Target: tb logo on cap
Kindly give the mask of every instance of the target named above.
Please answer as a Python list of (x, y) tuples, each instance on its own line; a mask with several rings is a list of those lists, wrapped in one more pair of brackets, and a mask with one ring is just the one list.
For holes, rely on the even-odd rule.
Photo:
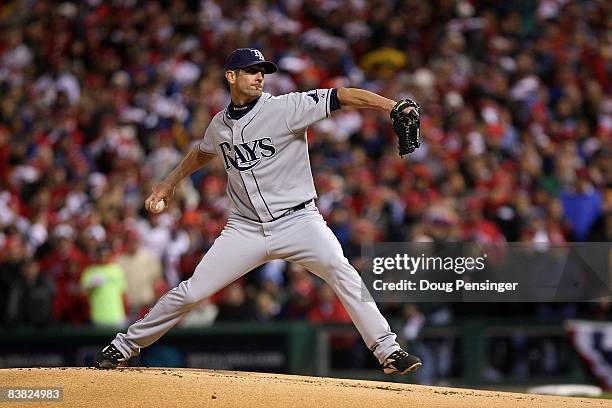
[(255, 49), (250, 49), (250, 50), (259, 60), (264, 61), (265, 59), (263, 55), (259, 50)]

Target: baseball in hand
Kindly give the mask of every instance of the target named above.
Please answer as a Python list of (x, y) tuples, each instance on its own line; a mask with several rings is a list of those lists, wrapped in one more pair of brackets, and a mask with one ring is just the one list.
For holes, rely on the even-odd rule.
[(165, 209), (166, 205), (166, 201), (163, 199), (156, 204), (154, 211), (155, 213), (159, 213), (163, 211)]

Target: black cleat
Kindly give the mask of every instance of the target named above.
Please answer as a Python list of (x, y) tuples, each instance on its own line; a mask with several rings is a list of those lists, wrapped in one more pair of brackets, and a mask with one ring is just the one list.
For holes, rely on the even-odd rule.
[(100, 369), (114, 369), (119, 366), (123, 366), (127, 365), (127, 360), (122, 354), (113, 344), (107, 346), (101, 351), (96, 354), (95, 361), (95, 368)]
[(382, 365), (385, 374), (397, 373), (401, 374), (405, 374), (409, 372), (414, 371), (421, 367), (422, 365), (421, 359), (419, 357), (409, 354), (403, 350), (399, 349), (387, 357)]

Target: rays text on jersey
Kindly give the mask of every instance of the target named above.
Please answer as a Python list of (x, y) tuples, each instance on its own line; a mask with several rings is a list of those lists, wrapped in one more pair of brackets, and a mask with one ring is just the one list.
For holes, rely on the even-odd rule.
[(227, 170), (231, 166), (240, 171), (245, 171), (253, 168), (264, 158), (272, 157), (276, 153), (276, 149), (272, 143), (271, 138), (264, 138), (238, 144), (233, 146), (227, 142), (220, 143), (219, 146), (223, 154), (225, 164)]

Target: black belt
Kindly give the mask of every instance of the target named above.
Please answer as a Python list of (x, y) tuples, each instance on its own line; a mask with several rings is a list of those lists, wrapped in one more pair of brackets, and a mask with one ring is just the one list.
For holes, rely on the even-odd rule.
[(309, 200), (304, 202), (293, 207), (289, 209), (279, 217), (279, 218), (293, 213), (300, 210), (304, 209), (309, 204), (314, 200), (312, 199)]

